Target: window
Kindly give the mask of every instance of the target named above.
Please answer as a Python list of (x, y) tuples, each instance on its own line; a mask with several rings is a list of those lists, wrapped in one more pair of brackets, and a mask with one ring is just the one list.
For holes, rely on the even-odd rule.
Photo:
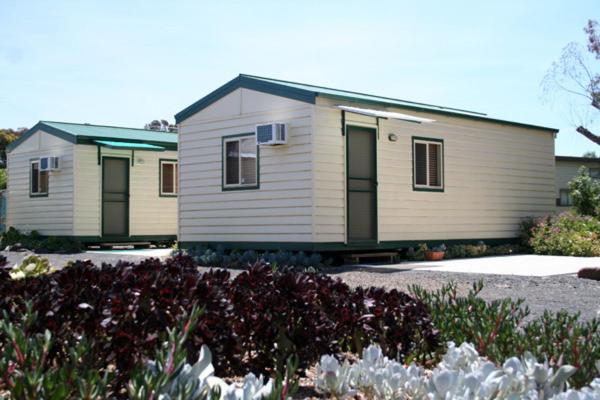
[(572, 198), (572, 197), (569, 190), (567, 189), (560, 189), (559, 192), (559, 197), (557, 200), (557, 205), (559, 206), (568, 207), (573, 205)]
[(230, 189), (258, 188), (258, 150), (254, 135), (236, 136), (235, 137), (223, 138), (223, 160), (224, 164), (223, 177), (223, 189)]
[(438, 139), (413, 138), (413, 186), (414, 190), (426, 190), (443, 191), (444, 184), (443, 181), (443, 141)]
[(30, 197), (42, 197), (48, 195), (49, 177), (48, 171), (40, 171), (40, 160), (31, 160), (30, 177)]
[(591, 177), (595, 179), (600, 179), (600, 168), (589, 168), (589, 172)]
[(177, 196), (178, 190), (178, 164), (176, 160), (163, 160), (159, 160), (160, 172), (160, 196), (167, 197), (173, 196)]

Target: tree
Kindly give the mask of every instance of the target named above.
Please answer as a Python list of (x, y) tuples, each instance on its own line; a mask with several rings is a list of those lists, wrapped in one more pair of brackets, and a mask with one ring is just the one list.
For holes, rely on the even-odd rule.
[(0, 128), (0, 168), (5, 168), (6, 164), (6, 146), (11, 143), (15, 140), (19, 138), (23, 133), (27, 131), (27, 128), (17, 128), (16, 130), (12, 129), (4, 129)]
[(166, 120), (163, 119), (159, 120), (153, 120), (145, 125), (144, 129), (154, 130), (157, 131), (170, 132), (177, 133), (177, 126), (173, 124), (171, 124)]
[(594, 179), (590, 176), (589, 171), (586, 167), (582, 166), (579, 170), (577, 176), (572, 179), (569, 183), (569, 190), (573, 200), (573, 206), (580, 215), (600, 216), (600, 181)]
[(599, 158), (595, 151), (588, 151), (583, 154), (584, 159), (585, 158)]
[(578, 43), (572, 42), (564, 48), (561, 58), (552, 65), (545, 78), (543, 84), (547, 94), (559, 92), (568, 96), (571, 107), (573, 122), (576, 131), (600, 146), (600, 134), (592, 132), (594, 118), (600, 111), (600, 75), (598, 61), (600, 57), (600, 27), (597, 21), (589, 20), (584, 30), (587, 35), (587, 54)]

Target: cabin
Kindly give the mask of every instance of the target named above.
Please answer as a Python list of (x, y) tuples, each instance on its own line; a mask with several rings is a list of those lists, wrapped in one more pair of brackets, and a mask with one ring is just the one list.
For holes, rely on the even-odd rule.
[(450, 244), (475, 242), (502, 243), (515, 240), (521, 219), (553, 212), (555, 207), (554, 144), (556, 129), (494, 118), (482, 113), (397, 99), (249, 75), (240, 75), (176, 114), (179, 131), (180, 189), (178, 223), (178, 238), (182, 248), (199, 245), (222, 246), (226, 249), (341, 251), (399, 249), (425, 242)]
[(556, 195), (556, 205), (558, 211), (564, 211), (569, 207), (573, 206), (573, 204), (569, 189), (569, 182), (577, 175), (580, 168), (585, 167), (587, 168), (592, 178), (600, 179), (600, 158), (588, 157), (556, 156), (556, 175), (555, 179)]
[(177, 134), (150, 130), (63, 122), (41, 121), (7, 147), (8, 173), (7, 196), (8, 200), (7, 225), (24, 232), (37, 231), (42, 235), (74, 238), (84, 243), (157, 243), (175, 240), (177, 232), (177, 201), (178, 183)]

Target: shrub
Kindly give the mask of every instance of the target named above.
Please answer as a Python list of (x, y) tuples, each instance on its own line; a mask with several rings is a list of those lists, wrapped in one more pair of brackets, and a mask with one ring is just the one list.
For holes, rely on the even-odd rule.
[(529, 313), (528, 307), (523, 306), (523, 300), (497, 300), (487, 303), (478, 296), (483, 287), (483, 283), (477, 282), (465, 297), (458, 296), (456, 285), (451, 283), (436, 291), (426, 291), (417, 286), (412, 286), (409, 291), (429, 308), (434, 325), (439, 331), (440, 342), (452, 341), (457, 343), (472, 342), (478, 352), (493, 361), (500, 362), (509, 357), (522, 355), (529, 351), (539, 358), (546, 358), (551, 366), (559, 367), (567, 363), (578, 368), (571, 381), (577, 386), (581, 386), (592, 380), (596, 373), (594, 363), (600, 359), (600, 322), (594, 319), (587, 322), (579, 321), (579, 314), (571, 315), (565, 312), (551, 313), (547, 312), (541, 317), (528, 323), (524, 322)]
[(98, 368), (104, 368), (106, 363), (113, 363), (118, 371), (113, 384), (122, 388), (127, 382), (130, 372), (141, 359), (152, 358), (161, 333), (171, 326), (196, 303), (203, 308), (195, 330), (186, 343), (189, 363), (195, 361), (203, 345), (208, 345), (215, 356), (215, 371), (224, 375), (242, 374), (248, 371), (271, 373), (291, 355), (299, 356), (301, 369), (315, 362), (321, 354), (338, 351), (342, 349), (354, 351), (374, 340), (381, 341), (391, 353), (403, 358), (412, 351), (426, 353), (437, 345), (436, 335), (424, 305), (404, 293), (379, 289), (352, 289), (340, 280), (317, 274), (273, 271), (269, 265), (257, 264), (231, 280), (228, 271), (214, 270), (201, 274), (192, 258), (180, 255), (162, 262), (153, 258), (137, 264), (119, 263), (114, 267), (107, 265), (96, 267), (89, 262), (77, 262), (55, 273), (14, 281), (0, 278), (0, 307), (16, 315), (23, 307), (23, 300), (30, 300), (39, 317), (32, 329), (38, 333), (48, 329), (63, 347), (53, 349), (48, 356), (60, 361), (76, 337), (84, 336), (92, 340)]
[(566, 212), (556, 216), (549, 216), (536, 219), (531, 230), (531, 235), (529, 242), (535, 254), (575, 256), (600, 256), (600, 221), (596, 218), (588, 216), (579, 216), (571, 212)]
[(331, 264), (331, 260), (324, 260), (320, 254), (316, 253), (293, 252), (287, 251), (268, 252), (260, 253), (253, 250), (249, 250), (242, 252), (235, 250), (228, 252), (220, 245), (215, 249), (208, 247), (198, 247), (186, 250), (185, 253), (190, 255), (201, 265), (223, 268), (246, 268), (251, 265), (258, 263), (268, 264), (273, 268), (279, 270), (292, 270), (300, 272), (315, 272), (328, 265)]
[(600, 268), (582, 268), (582, 269), (578, 271), (578, 277), (580, 278), (596, 280), (600, 280)]
[(83, 245), (79, 242), (68, 238), (51, 236), (43, 238), (37, 231), (31, 231), (29, 235), (23, 234), (13, 227), (11, 227), (0, 236), (0, 247), (4, 248), (8, 246), (12, 247), (28, 249), (37, 253), (75, 253), (79, 252), (83, 249)]
[(10, 392), (11, 399), (64, 399), (68, 398), (93, 399), (106, 398), (107, 387), (113, 374), (108, 369), (102, 373), (95, 368), (92, 360), (96, 357), (91, 350), (90, 344), (84, 339), (77, 340), (73, 345), (68, 347), (59, 363), (55, 363), (49, 356), (50, 352), (58, 345), (52, 334), (47, 329), (43, 333), (34, 332), (32, 328), (37, 319), (37, 313), (33, 312), (29, 303), (25, 311), (13, 324), (5, 310), (0, 321), (0, 387), (0, 394), (5, 390)]
[(582, 166), (579, 170), (577, 176), (569, 182), (569, 188), (573, 201), (574, 207), (578, 214), (592, 216), (600, 216), (600, 181), (595, 180), (590, 176), (589, 171), (586, 167)]

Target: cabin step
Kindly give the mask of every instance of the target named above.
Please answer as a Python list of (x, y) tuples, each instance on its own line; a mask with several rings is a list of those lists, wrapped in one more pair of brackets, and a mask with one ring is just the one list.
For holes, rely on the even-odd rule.
[(98, 243), (94, 244), (94, 246), (98, 246), (102, 249), (111, 249), (115, 247), (133, 247), (136, 249), (148, 248), (151, 244), (151, 242), (112, 242), (114, 243), (108, 242), (104, 242), (102, 243)]
[(344, 258), (344, 263), (349, 264), (355, 263), (359, 263), (361, 259), (372, 258), (370, 259), (381, 258), (388, 258), (391, 263), (395, 262), (399, 252), (377, 252), (375, 253), (360, 253), (345, 255)]

